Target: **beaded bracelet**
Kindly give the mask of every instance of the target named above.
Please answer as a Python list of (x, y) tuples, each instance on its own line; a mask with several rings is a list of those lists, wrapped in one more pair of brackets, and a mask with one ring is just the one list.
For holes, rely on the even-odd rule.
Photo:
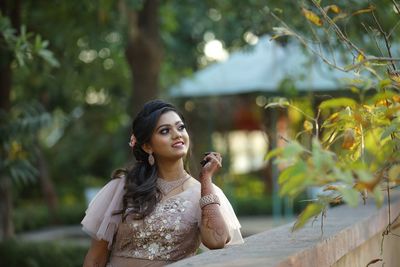
[(209, 194), (200, 198), (199, 202), (201, 209), (206, 206), (210, 204), (216, 204), (220, 205), (220, 201), (217, 195), (213, 194)]

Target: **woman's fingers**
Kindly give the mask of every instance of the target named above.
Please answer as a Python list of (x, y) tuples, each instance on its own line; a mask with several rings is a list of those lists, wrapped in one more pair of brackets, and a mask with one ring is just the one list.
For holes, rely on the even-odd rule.
[(215, 152), (211, 152), (206, 155), (205, 160), (209, 162), (213, 161), (218, 164), (219, 167), (222, 167), (222, 158), (220, 154)]

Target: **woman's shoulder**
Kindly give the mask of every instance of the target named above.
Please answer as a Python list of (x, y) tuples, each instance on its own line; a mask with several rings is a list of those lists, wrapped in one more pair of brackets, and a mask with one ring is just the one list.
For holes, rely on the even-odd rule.
[[(198, 180), (191, 176), (183, 185), (184, 190), (201, 190), (201, 184)], [(220, 193), (223, 191), (218, 186), (213, 183), (213, 189), (217, 192), (215, 193)]]
[(185, 183), (185, 185), (192, 186), (200, 186), (200, 182), (196, 179), (194, 177), (190, 176), (190, 177)]
[(199, 181), (193, 177), (191, 175), (190, 177), (183, 185), (184, 191), (191, 190), (199, 190), (201, 189), (201, 185)]

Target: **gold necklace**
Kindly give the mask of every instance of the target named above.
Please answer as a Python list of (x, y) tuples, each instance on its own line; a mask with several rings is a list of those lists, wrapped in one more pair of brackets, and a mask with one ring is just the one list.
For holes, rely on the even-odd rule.
[(185, 181), (187, 181), (190, 177), (187, 173), (186, 176), (182, 178), (175, 180), (171, 181), (167, 181), (159, 177), (157, 180), (157, 185), (160, 190), (164, 196), (168, 195), (170, 192), (183, 185)]

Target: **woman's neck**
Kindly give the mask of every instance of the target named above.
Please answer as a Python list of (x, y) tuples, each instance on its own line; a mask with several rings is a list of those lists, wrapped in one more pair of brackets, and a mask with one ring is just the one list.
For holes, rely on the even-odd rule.
[(169, 181), (176, 180), (182, 178), (187, 174), (184, 168), (183, 160), (181, 158), (180, 160), (172, 162), (168, 161), (169, 162), (158, 162), (157, 168), (159, 177), (165, 179), (163, 180)]

